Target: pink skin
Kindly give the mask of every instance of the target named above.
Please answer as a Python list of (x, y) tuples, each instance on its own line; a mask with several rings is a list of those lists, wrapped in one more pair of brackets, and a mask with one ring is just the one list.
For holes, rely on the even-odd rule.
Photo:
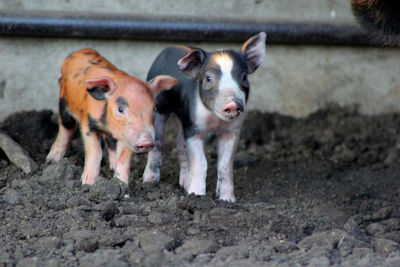
[(235, 102), (231, 101), (232, 102), (228, 102), (223, 108), (221, 112), (222, 115), (230, 119), (233, 119), (239, 116), (240, 116), (241, 112), (243, 112), (243, 108), (240, 108)]
[[(122, 137), (117, 143), (117, 147), (116, 152), (109, 148), (110, 168), (115, 170), (113, 175), (128, 185), (130, 169), (130, 161), (133, 151), (140, 153), (147, 152), (154, 147), (153, 134), (153, 127), (151, 124), (147, 125), (143, 119), (143, 125), (128, 123), (126, 127), (129, 127), (131, 133), (127, 135), (127, 131), (118, 134)], [(100, 132), (92, 131), (87, 123), (81, 123), (81, 131), (85, 149), (85, 160), (84, 169), (81, 178), (82, 183), (91, 185), (96, 182), (100, 172), (100, 167), (102, 156), (102, 149), (100, 143)], [(60, 120), (59, 128), (59, 132), (50, 152), (46, 159), (47, 163), (59, 161), (64, 156), (69, 143), (77, 127), (69, 130), (64, 127)], [(150, 89), (153, 93), (153, 97), (160, 91), (164, 89), (168, 89), (176, 84), (176, 79), (166, 76), (158, 76), (150, 82)], [(99, 79), (93, 79), (88, 82), (91, 86), (96, 86), (98, 82), (102, 84), (109, 83), (110, 79), (101, 78)], [(114, 134), (115, 130), (111, 127), (106, 130)], [(112, 90), (116, 90), (115, 86), (111, 86)], [(139, 136), (137, 132), (141, 133)]]

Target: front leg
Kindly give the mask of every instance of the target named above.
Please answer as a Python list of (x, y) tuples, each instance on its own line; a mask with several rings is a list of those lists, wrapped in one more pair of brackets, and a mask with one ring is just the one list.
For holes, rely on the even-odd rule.
[(193, 193), (196, 195), (205, 195), (206, 191), (206, 183), (207, 167), (207, 163), (204, 151), (204, 143), (203, 139), (199, 136), (194, 136), (185, 140), (186, 146), (190, 172), (190, 182), (188, 188), (185, 188), (189, 194)]
[(179, 185), (187, 190), (189, 186), (190, 180), (190, 171), (188, 158), (187, 153), (186, 144), (183, 132), (182, 125), (176, 141), (177, 145), (178, 152), (178, 156), (180, 167)]
[(217, 168), (218, 172), (218, 178), (217, 182), (216, 193), (219, 199), (231, 202), (235, 202), (234, 188), (233, 179), (233, 163), (234, 153), (236, 149), (239, 134), (229, 131), (227, 131), (218, 136), (218, 164)]
[(116, 154), (117, 160), (115, 169), (114, 176), (118, 178), (123, 182), (127, 184), (128, 184), (129, 180), (130, 168), (131, 159), (133, 151), (124, 145), (123, 146), (122, 142), (118, 141), (117, 143)]
[(165, 124), (168, 119), (169, 114), (164, 114), (156, 113), (155, 118), (154, 126), (155, 130), (155, 146), (152, 150), (148, 152), (148, 158), (144, 173), (143, 174), (143, 182), (151, 182), (160, 180), (160, 169), (162, 161), (162, 150), (164, 141), (163, 138)]
[(88, 184), (90, 185), (96, 182), (100, 172), (100, 168), (102, 156), (102, 151), (99, 136), (99, 134), (95, 132), (89, 130), (89, 127), (82, 127), (81, 131), (84, 144), (85, 152), (85, 163), (83, 173), (81, 177), (82, 184)]

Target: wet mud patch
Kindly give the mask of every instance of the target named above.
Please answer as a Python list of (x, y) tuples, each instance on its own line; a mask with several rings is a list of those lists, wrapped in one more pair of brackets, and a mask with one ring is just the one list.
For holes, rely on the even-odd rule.
[(66, 156), (60, 163), (45, 165), (44, 161), (57, 132), (56, 115), (49, 111), (15, 113), (0, 124), (0, 129), (22, 145), (39, 165), (38, 170), (28, 176), (8, 161), (4, 153), (0, 152), (0, 265), (34, 266), (64, 265), (75, 266), (221, 266), (225, 265), (262, 266), (308, 266), (368, 266), (375, 265), (400, 266), (400, 260), (400, 134), (400, 114), (389, 114), (374, 116), (360, 115), (354, 107), (341, 108), (333, 105), (302, 120), (270, 113), (249, 112), (242, 130), (242, 134), (235, 160), (235, 190), (237, 202), (233, 204), (215, 200), (216, 170), (216, 152), (213, 138), (206, 147), (208, 162), (207, 197), (186, 196), (178, 186), (179, 167), (175, 149), (176, 120), (170, 121), (167, 126), (166, 146), (160, 183), (142, 184), (141, 179), (147, 155), (135, 155), (132, 160), (132, 174), (127, 199), (123, 187), (112, 178), (105, 152), (101, 172), (102, 178), (97, 186), (82, 186), (80, 180), (84, 159), (82, 141), (77, 133)]

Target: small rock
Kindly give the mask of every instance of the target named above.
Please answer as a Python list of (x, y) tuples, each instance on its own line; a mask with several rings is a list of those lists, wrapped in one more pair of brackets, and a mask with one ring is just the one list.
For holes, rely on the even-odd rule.
[(348, 233), (353, 234), (358, 234), (360, 230), (359, 225), (360, 224), (362, 223), (363, 219), (361, 214), (356, 214), (348, 219), (348, 221), (344, 224), (344, 228)]
[(377, 238), (373, 243), (375, 250), (380, 253), (386, 256), (387, 256), (391, 253), (399, 250), (399, 245), (397, 242), (387, 239), (381, 238)]
[(218, 244), (213, 240), (207, 239), (199, 239), (195, 238), (187, 241), (180, 247), (175, 251), (178, 253), (182, 253), (186, 251), (190, 251), (193, 256), (196, 256), (200, 254), (210, 253), (214, 253), (218, 248)]
[(44, 184), (50, 182), (56, 182), (59, 180), (79, 180), (80, 178), (80, 171), (78, 167), (77, 167), (67, 159), (66, 158), (59, 161), (59, 162), (48, 165), (43, 171), (42, 175), (39, 177), (39, 181)]
[(384, 207), (380, 209), (372, 215), (372, 219), (375, 220), (384, 220), (390, 217), (393, 211), (393, 207)]
[(96, 267), (96, 266), (100, 267), (101, 266), (109, 266), (128, 267), (129, 265), (128, 261), (125, 255), (119, 253), (118, 251), (110, 249), (106, 249), (108, 250), (100, 250), (94, 253), (90, 253), (83, 256), (83, 257), (79, 259), (80, 266)]
[(356, 242), (355, 238), (351, 236), (347, 236), (339, 240), (337, 247), (339, 250), (341, 256), (344, 257), (348, 256), (352, 251), (356, 243)]
[(153, 200), (161, 199), (160, 198), (161, 196), (160, 191), (150, 191), (152, 192), (148, 192), (147, 195), (147, 199), (152, 201)]
[(319, 233), (315, 233), (310, 236), (306, 237), (302, 240), (299, 242), (298, 246), (303, 249), (308, 250), (315, 246), (319, 247), (323, 247), (329, 249), (333, 249), (338, 242), (343, 238), (348, 237), (348, 235), (345, 231), (338, 229)]
[(75, 240), (75, 245), (78, 250), (82, 250), (86, 252), (94, 252), (98, 247), (98, 239), (99, 239), (95, 232), (88, 230), (79, 230), (72, 232), (68, 233), (68, 235), (72, 237), (71, 238)]
[(220, 207), (215, 207), (217, 208), (213, 208), (210, 212), (210, 216), (221, 216), (219, 217), (231, 216), (237, 213), (238, 211), (238, 210), (226, 208)]
[(21, 193), (17, 191), (12, 189), (8, 189), (4, 194), (3, 199), (3, 201), (9, 204), (14, 205), (19, 205), (21, 202), (23, 198), (22, 194)]
[(200, 233), (200, 230), (199, 229), (194, 227), (190, 227), (187, 231), (187, 234), (190, 235), (195, 235)]
[(138, 238), (140, 247), (142, 248), (145, 254), (149, 255), (154, 254), (158, 254), (158, 255), (162, 254), (162, 252), (173, 240), (173, 238), (166, 234), (158, 230), (153, 230), (151, 231), (147, 231), (140, 234)]
[(367, 230), (368, 234), (369, 234), (373, 236), (385, 234), (386, 230), (385, 226), (380, 223), (370, 223), (372, 224), (368, 225)]
[(349, 149), (346, 145), (342, 144), (343, 145), (337, 146), (336, 145), (335, 150), (333, 155), (332, 158), (331, 158), (334, 163), (350, 163), (354, 161), (356, 159), (357, 155), (354, 151)]
[(387, 258), (384, 263), (383, 266), (386, 267), (396, 267), (400, 266), (400, 256), (398, 256), (391, 258)]
[(318, 257), (312, 258), (307, 266), (310, 267), (321, 267), (330, 266), (330, 262), (328, 258), (324, 256), (320, 257)]
[(100, 238), (98, 242), (99, 247), (114, 247), (118, 246), (120, 247), (124, 245), (127, 241), (129, 239), (128, 235), (124, 233), (120, 233), (115, 231), (111, 231), (113, 232), (103, 234)]
[(58, 267), (63, 265), (61, 264), (55, 259), (49, 259), (49, 260), (45, 262), (43, 266), (48, 267)]
[(30, 158), (28, 154), (22, 147), (9, 137), (6, 135), (2, 133), (0, 133), (0, 147), (4, 152), (12, 163), (16, 165), (17, 167), (21, 169), (27, 174), (34, 172), (38, 167), (38, 165)]
[(396, 144), (396, 146), (389, 150), (389, 152), (384, 162), (385, 165), (389, 165), (398, 161), (400, 157), (400, 144)]
[(6, 251), (0, 248), (0, 265), (3, 266), (11, 266), (11, 262), (12, 262), (10, 253), (9, 253)]
[(115, 215), (119, 213), (119, 211), (115, 203), (111, 201), (107, 201), (109, 202), (104, 203), (103, 207), (101, 209), (100, 216), (107, 221), (110, 221)]
[(139, 217), (136, 215), (122, 215), (122, 216), (115, 219), (114, 222), (115, 226), (118, 227), (123, 227), (130, 226), (134, 224), (139, 221)]
[(52, 236), (48, 237), (44, 237), (40, 238), (37, 242), (39, 247), (47, 250), (50, 251), (58, 249), (62, 246), (62, 240), (59, 238), (55, 236)]
[(171, 223), (173, 218), (172, 218), (171, 214), (167, 213), (159, 212), (152, 212), (148, 217), (148, 221), (153, 224), (160, 225)]
[(127, 185), (119, 180), (118, 178), (114, 178), (110, 180), (106, 179), (102, 177), (99, 177), (97, 181), (90, 187), (89, 197), (92, 201), (99, 202), (111, 200), (119, 200), (123, 199), (127, 189)]
[(238, 246), (240, 245), (236, 246), (233, 246), (223, 247), (216, 252), (215, 258), (219, 261), (230, 261), (243, 259), (249, 257), (249, 247), (248, 245), (244, 245)]
[(31, 257), (29, 258), (23, 258), (20, 260), (18, 262), (16, 266), (19, 267), (37, 267), (42, 266), (42, 264), (40, 260), (36, 257)]

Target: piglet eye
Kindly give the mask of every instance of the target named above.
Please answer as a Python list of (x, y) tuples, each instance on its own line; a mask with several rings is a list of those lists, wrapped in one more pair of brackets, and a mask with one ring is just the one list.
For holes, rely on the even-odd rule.
[(123, 107), (118, 107), (118, 112), (122, 114), (124, 113), (124, 111)]

